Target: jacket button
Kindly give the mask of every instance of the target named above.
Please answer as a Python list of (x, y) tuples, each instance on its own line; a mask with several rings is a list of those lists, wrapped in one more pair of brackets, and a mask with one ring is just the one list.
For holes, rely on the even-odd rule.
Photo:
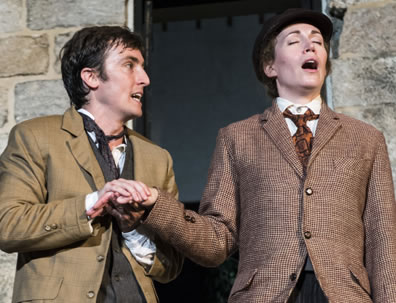
[(119, 280), (120, 282), (120, 276), (119, 275), (115, 275), (114, 278), (114, 280), (118, 282)]
[(184, 217), (186, 221), (191, 221), (191, 217), (189, 215), (185, 215), (185, 217)]
[(95, 295), (94, 291), (88, 291), (87, 296), (87, 297), (91, 299), (95, 297)]
[(297, 277), (297, 274), (296, 273), (292, 273), (289, 278), (290, 278), (291, 281), (295, 281)]
[(58, 225), (57, 227), (57, 223), (56, 225), (55, 223), (51, 225), (52, 230), (53, 229), (57, 229)]
[(49, 225), (45, 225), (44, 227), (45, 231), (51, 231), (51, 227)]
[(312, 195), (313, 193), (313, 192), (312, 188), (308, 187), (308, 189), (307, 187), (305, 191), (308, 196)]
[(306, 239), (310, 239), (312, 235), (311, 236), (311, 232), (307, 231), (305, 233), (304, 231), (304, 236)]
[(104, 256), (102, 255), (98, 255), (97, 257), (97, 261), (100, 262), (102, 262), (104, 260)]
[(191, 223), (195, 223), (196, 221), (195, 217), (191, 217), (190, 221)]

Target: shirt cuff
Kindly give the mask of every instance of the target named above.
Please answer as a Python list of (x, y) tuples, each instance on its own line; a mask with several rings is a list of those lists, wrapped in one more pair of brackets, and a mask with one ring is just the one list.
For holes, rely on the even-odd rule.
[(154, 261), (154, 257), (156, 253), (156, 246), (154, 242), (150, 240), (147, 236), (141, 234), (135, 230), (125, 233), (123, 231), (122, 235), (124, 239), (126, 245), (136, 260), (148, 271), (152, 265)]
[[(97, 191), (86, 195), (85, 202), (85, 207), (86, 211), (90, 210), (94, 205), (98, 199), (98, 193)], [(90, 226), (91, 233), (93, 232), (92, 221), (92, 219), (88, 218), (89, 228)]]

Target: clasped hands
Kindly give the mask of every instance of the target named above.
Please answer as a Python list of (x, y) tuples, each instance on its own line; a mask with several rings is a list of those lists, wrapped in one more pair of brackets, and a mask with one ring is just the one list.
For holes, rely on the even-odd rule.
[(98, 200), (91, 209), (86, 212), (88, 216), (93, 219), (96, 217), (105, 215), (107, 213), (115, 218), (122, 232), (127, 232), (131, 231), (138, 226), (142, 217), (144, 216), (145, 212), (150, 210), (158, 198), (158, 192), (155, 188), (151, 188), (139, 181), (129, 180), (120, 178), (107, 183), (105, 185), (98, 193)]

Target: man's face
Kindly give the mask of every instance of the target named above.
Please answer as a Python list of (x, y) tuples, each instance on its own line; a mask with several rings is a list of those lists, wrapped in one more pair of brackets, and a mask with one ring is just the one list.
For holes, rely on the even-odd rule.
[(279, 97), (290, 98), (301, 96), (306, 96), (315, 97), (320, 94), (320, 91), (326, 76), (326, 70), (327, 52), (325, 48), (323, 38), (318, 28), (312, 25), (303, 23), (297, 23), (289, 26), (282, 30), (276, 38), (275, 49), (275, 58), (272, 63), (264, 67), (264, 71), (268, 77), (276, 77), (276, 81)]
[(107, 80), (99, 79), (100, 82), (95, 92), (95, 96), (98, 102), (97, 105), (102, 107), (108, 114), (111, 117), (125, 122), (131, 119), (137, 118), (142, 116), (142, 108), (141, 99), (143, 95), (143, 91), (144, 87), (150, 84), (149, 78), (144, 69), (144, 60), (140, 51), (135, 49), (125, 48), (120, 46), (110, 49), (105, 60), (104, 67), (104, 71), (107, 77)]

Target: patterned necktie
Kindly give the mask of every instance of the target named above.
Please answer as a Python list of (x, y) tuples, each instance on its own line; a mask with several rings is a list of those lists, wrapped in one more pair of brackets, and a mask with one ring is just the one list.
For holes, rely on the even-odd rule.
[(96, 141), (98, 144), (98, 148), (99, 152), (103, 157), (111, 172), (113, 179), (119, 179), (119, 171), (115, 163), (112, 153), (108, 144), (108, 141), (121, 138), (125, 133), (125, 127), (123, 132), (115, 136), (106, 136), (101, 128), (88, 116), (82, 113), (81, 115), (83, 119), (84, 127), (87, 132), (94, 132), (96, 137)]
[(314, 114), (309, 108), (303, 115), (295, 115), (290, 112), (287, 108), (283, 113), (284, 117), (286, 117), (290, 119), (294, 122), (297, 127), (297, 131), (292, 137), (295, 145), (295, 149), (300, 160), (305, 169), (308, 163), (309, 157), (311, 153), (313, 141), (313, 135), (310, 129), (307, 125), (307, 121), (319, 119), (319, 115)]

